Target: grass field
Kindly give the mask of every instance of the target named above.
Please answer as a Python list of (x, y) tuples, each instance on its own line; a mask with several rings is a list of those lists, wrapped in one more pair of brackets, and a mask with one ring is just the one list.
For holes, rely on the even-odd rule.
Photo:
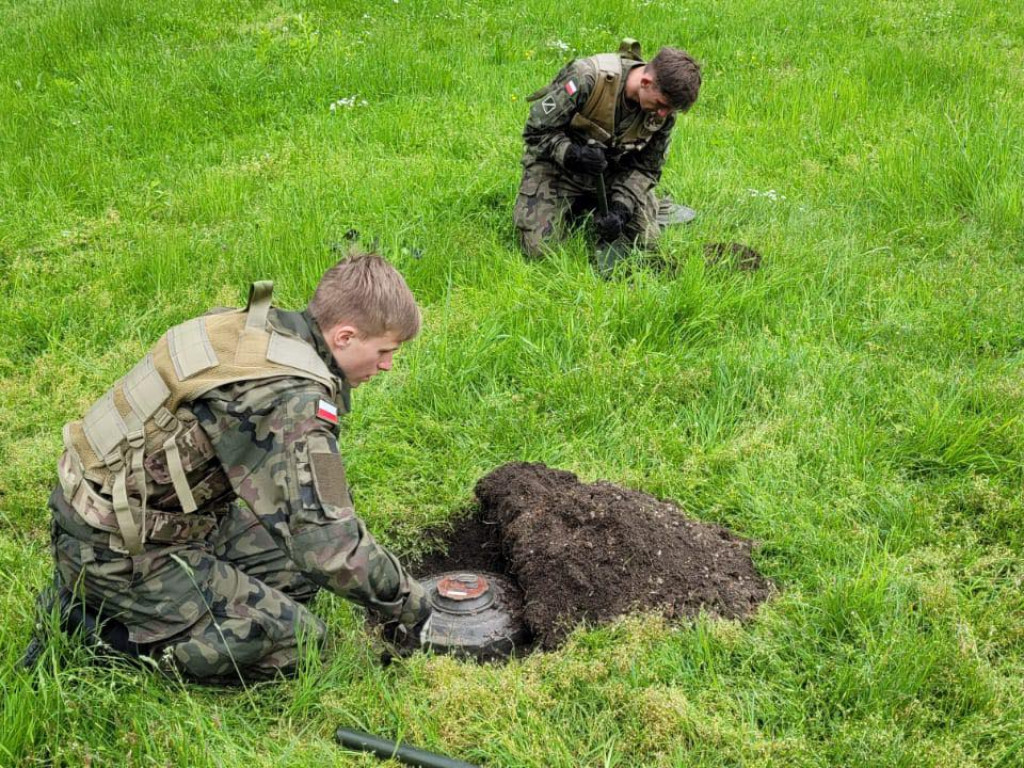
[[(375, 765), (374, 759), (340, 752), (331, 739), (337, 725), (361, 728), (493, 768), (596, 766), (928, 766), (1008, 768), (1024, 764), (1024, 187), (1024, 6), (1015, 0), (787, 0), (520, 2), (261, 0), (0, 0), (0, 648), (0, 766)], [(363, 516), (386, 544), (407, 555), (421, 547), (420, 531), (465, 514), (476, 478), (507, 460), (535, 460), (677, 500), (691, 515), (760, 541), (755, 560), (780, 593), (746, 624), (703, 619), (681, 628), (643, 617), (574, 635), (566, 649), (491, 668), (420, 655), (382, 670), (366, 639), (358, 610), (326, 594), (315, 605), (333, 629), (329, 656), (293, 681), (230, 692), (180, 685), (141, 670), (95, 668), (78, 648), (62, 663), (53, 651), (30, 678), (13, 671), (31, 629), (33, 595), (50, 574), (46, 506), (64, 422), (77, 417), (170, 326), (218, 304), (240, 304), (252, 279), (275, 279), (279, 304), (299, 308), (352, 227), (401, 268), (425, 309), (425, 329), (389, 375), (358, 391), (343, 445)], [(679, 123), (661, 187), (701, 215), (664, 239), (661, 269), (640, 268), (609, 282), (595, 276), (579, 238), (542, 264), (522, 260), (510, 225), (527, 96), (572, 57), (613, 49), (623, 35), (689, 49), (705, 66), (701, 100)], [(748, 242), (766, 256), (758, 274), (704, 267), (704, 241)]]

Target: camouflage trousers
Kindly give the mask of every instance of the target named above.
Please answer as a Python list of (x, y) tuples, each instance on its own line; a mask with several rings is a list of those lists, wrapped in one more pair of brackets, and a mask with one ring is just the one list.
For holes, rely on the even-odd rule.
[(315, 655), (326, 636), (326, 626), (304, 605), (319, 589), (301, 574), (247, 507), (234, 503), (220, 514), (217, 527), (205, 540), (169, 545), (147, 544), (144, 552), (133, 558), (105, 547), (110, 534), (87, 527), (65, 502), (58, 487), (49, 503), (54, 516), (53, 548), (59, 580), (104, 621), (126, 627), (129, 647), (116, 649), (153, 658), (161, 668), (200, 681), (233, 682), (263, 679), (293, 673), (308, 648)]
[[(565, 238), (571, 227), (598, 208), (598, 194), (593, 176), (575, 176), (550, 163), (536, 162), (525, 166), (514, 209), (514, 222), (518, 232), (521, 247), (528, 256), (540, 257), (553, 244)], [(630, 244), (635, 243), (643, 247), (652, 247), (657, 241), (660, 231), (657, 219), (658, 203), (653, 191), (648, 191), (644, 204), (638, 207), (624, 231), (623, 240)], [(614, 174), (608, 173), (605, 186), (610, 190), (614, 182)]]

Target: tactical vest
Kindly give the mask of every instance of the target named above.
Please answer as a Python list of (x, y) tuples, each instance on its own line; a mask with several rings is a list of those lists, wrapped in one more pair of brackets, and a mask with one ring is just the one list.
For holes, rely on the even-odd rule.
[[(210, 491), (189, 483), (195, 455), (213, 456), (212, 447), (188, 404), (211, 390), (232, 383), (288, 376), (312, 380), (326, 387), (333, 401), (341, 397), (341, 382), (331, 372), (314, 347), (301, 338), (283, 333), (267, 324), (273, 282), (253, 283), (246, 309), (202, 316), (173, 327), (160, 338), (145, 358), (108, 390), (80, 420), (66, 424), (63, 431), (64, 451), (58, 470), (64, 498), (89, 526), (111, 533), (112, 548), (136, 555), (157, 526), (147, 519), (147, 479), (158, 485), (172, 485), (181, 514), (165, 516), (155, 512), (151, 515), (186, 538), (200, 536), (214, 527), (211, 517), (192, 514), (210, 497)], [(191, 450), (198, 445), (207, 450)]]
[(616, 111), (626, 75), (632, 68), (632, 63), (642, 62), (640, 46), (635, 40), (626, 39), (621, 42), (619, 52), (614, 54), (599, 54), (586, 60), (596, 73), (595, 85), (586, 102), (574, 115), (570, 124), (571, 129), (607, 147), (629, 151), (638, 150), (645, 146), (653, 135), (664, 126), (666, 119), (655, 114), (647, 115), (633, 123), (622, 137), (615, 138)]

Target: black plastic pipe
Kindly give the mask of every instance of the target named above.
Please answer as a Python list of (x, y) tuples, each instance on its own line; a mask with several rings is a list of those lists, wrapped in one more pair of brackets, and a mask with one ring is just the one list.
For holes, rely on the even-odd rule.
[(336, 732), (336, 741), (347, 748), (371, 753), (382, 759), (394, 759), (406, 765), (422, 768), (479, 768), (474, 765), (442, 755), (437, 754), (361, 732), (339, 727)]

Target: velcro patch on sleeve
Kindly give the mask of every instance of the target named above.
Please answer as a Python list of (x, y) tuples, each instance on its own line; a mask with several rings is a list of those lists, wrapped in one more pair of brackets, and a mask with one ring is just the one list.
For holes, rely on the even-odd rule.
[(323, 399), (318, 400), (316, 417), (322, 420), (333, 425), (338, 425), (339, 421), (338, 408), (334, 403)]
[(336, 516), (340, 511), (343, 516), (352, 513), (352, 503), (346, 482), (344, 466), (337, 454), (326, 452), (310, 452), (310, 461), (316, 493), (322, 505), (334, 509)]
[(570, 96), (575, 95), (578, 90), (578, 88), (574, 80), (570, 79), (566, 83), (564, 87), (566, 92)]

